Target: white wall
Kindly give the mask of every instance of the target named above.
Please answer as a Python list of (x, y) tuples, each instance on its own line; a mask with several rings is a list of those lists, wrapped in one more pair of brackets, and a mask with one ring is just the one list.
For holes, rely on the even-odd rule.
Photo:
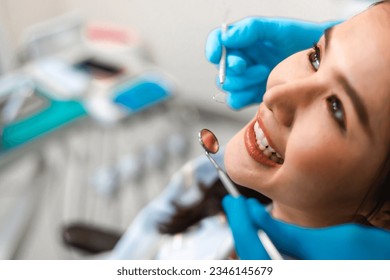
[(179, 0), (66, 0), (59, 1), (39, 0), (0, 0), (1, 17), (6, 14), (5, 20), (10, 33), (12, 44), (16, 46), (23, 30), (30, 25), (51, 17), (70, 11), (77, 10), (88, 19), (116, 23), (135, 28), (142, 36), (157, 63), (166, 70), (176, 76), (181, 83), (182, 87), (181, 94), (186, 98), (197, 103), (225, 113), (229, 111), (224, 105), (215, 104), (210, 98), (215, 90), (214, 79), (217, 70), (204, 59), (204, 45), (209, 31), (220, 25), (227, 10), (231, 10), (227, 20), (231, 22), (246, 16), (252, 15), (292, 17), (318, 21), (341, 18), (350, 13), (348, 4), (352, 2), (366, 6), (369, 1), (337, 0)]
[(68, 10), (69, 6), (66, 2), (55, 0), (56, 1), (44, 0), (0, 0), (0, 16), (3, 23), (5, 24), (12, 41), (13, 45), (17, 44), (22, 32), (29, 26), (40, 22), (52, 17), (54, 17), (62, 14)]

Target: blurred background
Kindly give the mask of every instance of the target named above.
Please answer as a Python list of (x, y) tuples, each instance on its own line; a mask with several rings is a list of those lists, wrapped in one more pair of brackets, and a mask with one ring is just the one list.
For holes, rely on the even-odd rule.
[(225, 105), (211, 100), (217, 89), (215, 85), (216, 68), (207, 62), (204, 56), (204, 45), (209, 32), (220, 25), (226, 16), (229, 23), (247, 16), (268, 16), (289, 17), (317, 21), (344, 19), (367, 7), (373, 1), (345, 0), (163, 0), (159, 1), (143, 0), (51, 0), (0, 0), (0, 255), (0, 259), (70, 259), (91, 258), (92, 254), (63, 243), (64, 230), (77, 223), (91, 227), (102, 228), (113, 236), (112, 245), (119, 238), (142, 207), (162, 191), (175, 171), (188, 161), (202, 154), (197, 138), (197, 132), (205, 126), (215, 132), (223, 146), (252, 116), (256, 107), (233, 112)]

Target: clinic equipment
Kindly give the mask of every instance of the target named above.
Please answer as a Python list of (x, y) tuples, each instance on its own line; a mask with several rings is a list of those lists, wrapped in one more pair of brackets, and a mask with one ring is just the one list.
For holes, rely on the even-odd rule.
[[(206, 129), (202, 129), (198, 135), (200, 144), (204, 149), (206, 155), (211, 162), (218, 171), (218, 175), (229, 194), (230, 194), (235, 198), (241, 197), (238, 191), (226, 173), (210, 155), (210, 153), (215, 154), (219, 151), (219, 143), (217, 137), (210, 130)], [(262, 243), (264, 247), (271, 259), (276, 260), (282, 260), (283, 258), (280, 254), (267, 235), (263, 230), (258, 230), (257, 234)]]
[[(33, 140), (37, 139), (76, 120), (87, 116), (105, 125), (117, 123), (129, 116), (165, 101), (171, 97), (175, 89), (175, 84), (170, 76), (141, 57), (138, 51), (140, 43), (137, 36), (130, 31), (126, 32), (118, 28), (111, 28), (99, 29), (99, 25), (86, 25), (83, 19), (77, 14), (71, 13), (30, 27), (24, 35), (23, 56), (27, 63), (15, 73), (0, 78), (0, 155)], [(126, 40), (119, 43), (113, 39), (107, 43), (106, 37), (111, 38), (113, 33), (122, 36)]]
[(62, 101), (51, 99), (42, 88), (38, 88), (34, 83), (32, 87), (16, 88), (9, 91), (1, 91), (0, 96), (4, 98), (5, 106), (1, 113), (2, 117), (1, 130), (1, 140), (0, 155), (4, 152), (17, 147), (56, 129), (84, 115), (85, 112), (80, 102), (74, 100)]
[(0, 79), (0, 133), (1, 139), (0, 154), (7, 150), (20, 145), (71, 120), (80, 115), (80, 106), (74, 102), (60, 102), (51, 99), (41, 91), (33, 80), (28, 75), (18, 74), (13, 74)]

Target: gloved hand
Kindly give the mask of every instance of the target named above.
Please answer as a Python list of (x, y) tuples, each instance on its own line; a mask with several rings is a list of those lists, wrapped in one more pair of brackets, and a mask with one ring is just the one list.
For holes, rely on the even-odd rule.
[(247, 200), (244, 196), (240, 196), (235, 198), (230, 195), (226, 195), (222, 202), (225, 212), (227, 215), (229, 225), (232, 229), (233, 237), (235, 241), (236, 252), (240, 259), (247, 260), (253, 260), (260, 259), (269, 260), (270, 258), (263, 246), (258, 237), (257, 232), (259, 228), (254, 224), (250, 218), (250, 214), (249, 209), (246, 204)]
[(301, 259), (334, 259), (338, 260), (343, 259), (358, 259), (362, 260), (373, 259), (390, 259), (390, 231), (356, 224), (346, 224), (322, 228), (306, 228), (286, 223), (272, 218), (263, 206), (256, 199), (246, 199), (242, 197), (234, 198), (228, 195), (223, 199), (223, 205), (235, 240), (237, 253), (243, 259), (250, 258), (255, 255), (250, 250), (264, 250), (259, 240), (254, 238), (248, 239), (245, 236), (253, 236), (256, 231), (260, 228), (264, 230), (281, 253)]
[[(227, 104), (234, 109), (240, 109), (247, 105), (260, 102), (265, 91), (267, 78), (272, 69), (280, 62), (289, 56), (297, 52), (311, 47), (313, 43), (317, 42), (325, 29), (337, 23), (337, 22), (316, 23), (287, 19), (271, 18), (249, 17), (230, 25), (228, 31), (221, 35), (221, 28), (212, 31), (209, 35), (206, 44), (206, 57), (212, 64), (219, 64), (222, 51), (222, 45), (226, 46), (227, 50), (227, 62), (226, 79), (222, 89), (227, 92)], [(219, 87), (219, 80), (217, 84)]]

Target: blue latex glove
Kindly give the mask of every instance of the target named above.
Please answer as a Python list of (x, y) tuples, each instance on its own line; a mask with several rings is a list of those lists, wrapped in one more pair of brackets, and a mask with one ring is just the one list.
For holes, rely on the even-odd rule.
[[(227, 49), (227, 64), (226, 79), (222, 89), (227, 92), (227, 104), (234, 109), (240, 109), (247, 105), (260, 102), (265, 91), (267, 78), (272, 69), (280, 62), (289, 56), (299, 51), (310, 48), (313, 44), (318, 41), (325, 29), (337, 23), (336, 22), (316, 23), (287, 19), (271, 18), (249, 17), (230, 25), (226, 33), (221, 35), (221, 29), (215, 29), (209, 34), (206, 45), (206, 57), (212, 64), (219, 64), (222, 51), (222, 45), (225, 45)], [(217, 84), (219, 87), (219, 80)]]
[(246, 204), (247, 200), (245, 197), (241, 196), (234, 198), (228, 194), (222, 202), (224, 208), (227, 215), (229, 225), (232, 229), (233, 237), (235, 241), (236, 252), (240, 259), (251, 260), (262, 259), (269, 260), (270, 258), (261, 243), (257, 235), (258, 227), (251, 221), (249, 209)]
[[(259, 228), (263, 229), (267, 234), (281, 253), (301, 259), (333, 259), (337, 260), (344, 259), (358, 259), (362, 260), (375, 259), (390, 259), (390, 231), (356, 224), (346, 224), (323, 228), (306, 228), (289, 224), (273, 219), (261, 204), (256, 199), (234, 198), (228, 195), (223, 199), (223, 206), (227, 215), (230, 226), (232, 230), (238, 255), (242, 259), (252, 258), (255, 254), (251, 250), (262, 252), (264, 249), (259, 239), (252, 238)], [(251, 236), (251, 238), (246, 238), (246, 236)], [(248, 228), (247, 224), (251, 224)]]

